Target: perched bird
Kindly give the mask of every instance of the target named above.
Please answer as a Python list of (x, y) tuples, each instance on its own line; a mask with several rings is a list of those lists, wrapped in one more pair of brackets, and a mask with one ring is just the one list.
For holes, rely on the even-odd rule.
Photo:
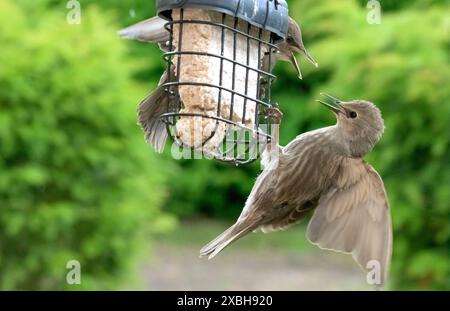
[[(302, 79), (302, 74), (294, 52), (303, 53), (306, 57), (314, 66), (318, 67), (318, 64), (312, 56), (306, 49), (303, 42), (302, 33), (299, 25), (293, 18), (289, 17), (288, 33), (285, 41), (283, 41), (277, 45), (279, 51), (275, 53), (272, 53), (272, 57), (270, 59), (267, 54), (263, 60), (263, 68), (267, 71), (271, 72), (273, 68), (278, 61), (284, 61), (291, 62), (295, 68), (297, 72), (300, 79)], [(269, 60), (271, 64), (269, 69)]]
[[(172, 96), (168, 96), (164, 84), (170, 82), (168, 69), (166, 69), (160, 79), (157, 89), (144, 99), (138, 107), (138, 121), (144, 131), (146, 141), (153, 146), (156, 152), (161, 153), (163, 152), (165, 144), (168, 134), (166, 124), (159, 118), (163, 113), (168, 112), (170, 104), (175, 104), (179, 97), (178, 90), (175, 88)], [(161, 50), (165, 52), (169, 52), (169, 47), (170, 33), (165, 28), (167, 21), (157, 16), (156, 16), (128, 27), (119, 31), (118, 34), (121, 38), (146, 42), (154, 43), (158, 44)], [(170, 78), (174, 79), (175, 75), (172, 65)]]
[[(356, 261), (364, 270), (369, 271), (374, 260), (379, 264), (381, 285), (385, 281), (391, 256), (392, 246), (391, 220), (387, 197), (382, 180), (374, 168), (361, 158), (372, 150), (384, 132), (384, 122), (378, 108), (372, 103), (362, 100), (343, 102), (331, 96), (326, 95), (330, 103), (320, 101), (336, 115), (338, 124), (302, 134), (284, 147), (278, 146), (278, 132), (275, 133), (273, 142), (268, 147), (262, 158), (264, 169), (257, 179), (240, 216), (235, 224), (201, 249), (200, 255), (212, 258), (233, 242), (249, 233), (259, 229), (265, 232), (285, 229), (304, 218), (313, 210), (313, 215), (307, 228), (307, 238), (321, 248), (351, 253)], [(281, 120), (281, 113), (274, 110), (275, 119)]]

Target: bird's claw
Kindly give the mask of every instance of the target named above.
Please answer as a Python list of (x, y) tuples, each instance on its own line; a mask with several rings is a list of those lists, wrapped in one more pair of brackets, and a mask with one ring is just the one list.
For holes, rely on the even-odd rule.
[(283, 116), (283, 114), (278, 107), (274, 106), (267, 108), (267, 116), (271, 119), (274, 124), (280, 124), (282, 120)]

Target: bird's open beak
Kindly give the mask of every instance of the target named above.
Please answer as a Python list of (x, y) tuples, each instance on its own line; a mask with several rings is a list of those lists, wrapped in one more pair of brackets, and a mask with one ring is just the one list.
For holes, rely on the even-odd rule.
[(298, 77), (301, 81), (303, 78), (300, 68), (300, 67), (294, 53), (292, 52), (291, 51), (290, 60), (291, 62), (294, 66), (297, 72), (298, 76)]
[(316, 101), (322, 104), (331, 110), (337, 115), (341, 113), (344, 114), (346, 114), (346, 112), (344, 108), (341, 104), (343, 101), (335, 97), (325, 93), (319, 93), (323, 96), (331, 102), (332, 103), (323, 102), (325, 101), (318, 100)]
[(319, 64), (317, 62), (309, 52), (305, 49), (304, 48), (304, 53), (307, 59), (317, 68), (318, 68)]

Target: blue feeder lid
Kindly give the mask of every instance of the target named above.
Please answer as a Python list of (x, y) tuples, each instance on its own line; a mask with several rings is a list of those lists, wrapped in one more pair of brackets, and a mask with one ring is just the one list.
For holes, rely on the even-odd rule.
[(232, 16), (236, 16), (259, 28), (267, 30), (275, 34), (279, 40), (283, 40), (287, 37), (289, 19), (288, 18), (288, 6), (285, 0), (198, 0), (157, 0), (157, 10), (160, 17), (171, 20), (171, 10), (181, 8), (197, 8), (221, 12)]

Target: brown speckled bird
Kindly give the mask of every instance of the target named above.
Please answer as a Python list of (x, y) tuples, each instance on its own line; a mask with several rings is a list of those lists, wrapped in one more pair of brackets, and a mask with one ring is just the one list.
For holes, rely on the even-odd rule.
[[(391, 220), (387, 197), (382, 180), (374, 168), (362, 159), (379, 141), (384, 131), (384, 122), (378, 108), (368, 101), (360, 100), (344, 102), (327, 95), (332, 104), (320, 101), (333, 111), (337, 119), (337, 124), (302, 134), (284, 147), (277, 145), (278, 130), (274, 135), (273, 143), (269, 146), (262, 159), (265, 168), (258, 178), (236, 223), (200, 250), (201, 256), (214, 257), (231, 243), (256, 230), (267, 232), (285, 229), (301, 220), (313, 212), (307, 231), (308, 240), (322, 248), (350, 253), (364, 270), (369, 271), (372, 260), (379, 262), (381, 286), (385, 281), (391, 257), (392, 243)], [(276, 119), (281, 120), (281, 113), (275, 109)], [(274, 152), (279, 154), (278, 158), (272, 156)]]

